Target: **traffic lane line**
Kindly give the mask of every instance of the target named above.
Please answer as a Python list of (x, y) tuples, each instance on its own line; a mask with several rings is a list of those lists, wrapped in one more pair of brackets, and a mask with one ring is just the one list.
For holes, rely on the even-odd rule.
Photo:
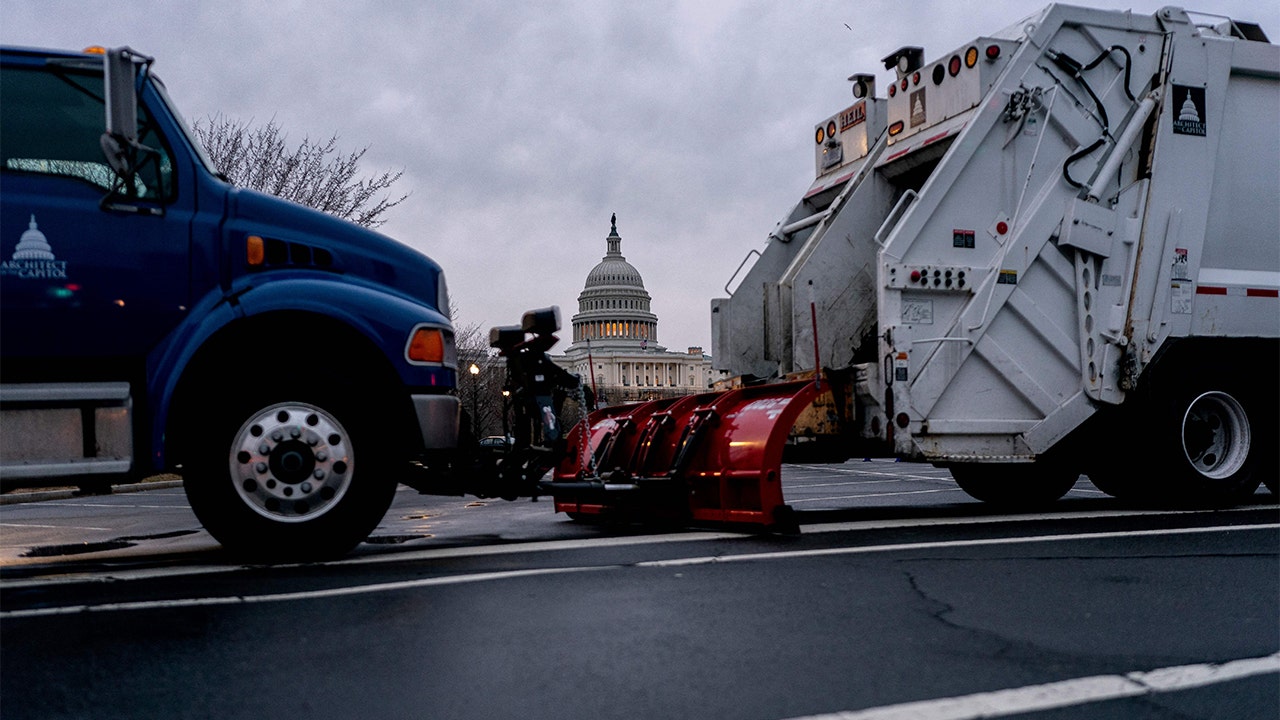
[[(415, 549), (350, 557), (319, 563), (272, 565), (281, 569), (304, 567), (345, 567), (392, 563), (413, 563), (465, 558), (558, 552), (748, 539), (757, 537), (756, 533), (723, 531), (686, 531), (682, 532), (515, 542), (484, 545), (464, 545)], [(985, 525), (999, 526), (1017, 523), (1074, 520), (1097, 520), (1191, 516), (1202, 513), (1196, 510), (1098, 510), (1089, 512), (1067, 511), (999, 515), (865, 520), (804, 524), (803, 535), (817, 536), (830, 533)], [(223, 564), (131, 569), (114, 569), (91, 578), (55, 576), (4, 582), (4, 586), (10, 588), (49, 586), (90, 582), (151, 580), (236, 572), (260, 567), (255, 564)], [(1215, 512), (1222, 513), (1248, 512), (1253, 508), (1240, 507)]]
[(107, 531), (113, 530), (114, 528), (79, 526), (55, 525), (48, 525), (25, 523), (0, 523), (0, 527), (27, 529), (44, 529), (67, 530)]
[(798, 717), (789, 720), (965, 720), (1008, 716), (1133, 697), (1192, 689), (1272, 673), (1280, 673), (1280, 652), (1268, 656), (1240, 659), (1218, 664), (1206, 663), (1167, 667), (1145, 672), (1131, 672), (1124, 675), (1095, 676), (1017, 688), (849, 711)]
[(838, 482), (831, 482), (823, 483), (819, 482), (794, 484), (793, 487), (807, 490), (813, 488), (832, 487), (855, 486), (898, 483), (909, 484), (915, 485), (919, 483), (909, 482), (899, 478), (889, 477), (881, 479), (854, 480)]
[(0, 611), (0, 619), (22, 619), (85, 613), (158, 610), (216, 606), (229, 606), (273, 602), (290, 602), (373, 594), (459, 584), (630, 568), (669, 568), (721, 563), (770, 561), (784, 559), (989, 546), (1176, 535), (1280, 529), (1280, 523), (1267, 524), (1092, 533), (911, 543), (868, 546), (709, 556), (629, 563), (541, 568), (462, 574), (402, 581), (283, 593), (143, 601), (94, 605), (87, 604), (8, 611)]
[[(943, 470), (935, 474), (923, 474), (916, 472), (900, 472), (878, 471), (837, 466), (829, 469), (824, 469), (802, 466), (785, 465), (783, 469), (783, 483), (802, 481), (805, 474), (810, 474), (820, 477), (829, 477), (833, 474), (842, 475), (884, 477), (905, 480), (942, 481), (953, 482), (948, 471)], [(803, 471), (800, 478), (795, 477), (798, 470)]]
[(1280, 529), (1280, 523), (1263, 524), (1107, 532), (975, 539), (828, 548), (707, 556), (635, 563), (636, 567), (680, 567), (718, 563), (766, 561), (828, 556), (851, 555), (904, 551), (930, 550), (1001, 545), (1012, 545), (1037, 543), (1145, 537), (1167, 535), (1186, 535), (1219, 532), (1248, 531)]
[(813, 498), (804, 498), (788, 500), (788, 504), (795, 504), (809, 502), (821, 502), (837, 500), (843, 500), (878, 497), (884, 497), (928, 494), (950, 492), (964, 492), (957, 488), (941, 488), (937, 489), (904, 491), (883, 493), (868, 493), (855, 495), (837, 496), (828, 496)]

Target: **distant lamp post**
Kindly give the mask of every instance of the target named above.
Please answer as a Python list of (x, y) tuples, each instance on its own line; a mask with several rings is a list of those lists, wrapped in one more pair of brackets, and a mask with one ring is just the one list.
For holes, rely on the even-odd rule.
[(479, 436), (478, 399), (479, 390), (478, 385), (478, 377), (480, 370), (477, 364), (471, 363), (468, 369), (473, 378), (471, 391), (472, 409), (471, 419), (473, 431), (478, 440)]
[(501, 393), (503, 398), (502, 403), (502, 423), (504, 440), (511, 436), (508, 419), (509, 413), (510, 389), (504, 388)]

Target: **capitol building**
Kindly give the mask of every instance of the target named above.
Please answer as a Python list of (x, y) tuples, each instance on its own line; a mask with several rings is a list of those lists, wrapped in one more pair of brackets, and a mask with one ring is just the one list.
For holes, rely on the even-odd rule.
[(593, 384), (601, 406), (688, 395), (706, 391), (714, 380), (711, 359), (700, 347), (690, 347), (683, 353), (670, 351), (658, 343), (658, 317), (651, 312), (651, 298), (638, 271), (623, 257), (614, 214), (604, 257), (588, 274), (583, 289), (578, 298), (578, 311), (572, 318), (572, 342), (563, 355), (551, 357), (559, 366), (582, 377), (589, 388)]

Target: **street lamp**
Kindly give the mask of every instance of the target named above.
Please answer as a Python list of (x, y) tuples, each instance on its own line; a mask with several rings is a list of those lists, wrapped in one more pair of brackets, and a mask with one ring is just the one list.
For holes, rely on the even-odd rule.
[(480, 370), (477, 364), (473, 363), (467, 368), (473, 379), (471, 392), (472, 396), (472, 421), (472, 431), (478, 440), (479, 438), (478, 398), (478, 377)]

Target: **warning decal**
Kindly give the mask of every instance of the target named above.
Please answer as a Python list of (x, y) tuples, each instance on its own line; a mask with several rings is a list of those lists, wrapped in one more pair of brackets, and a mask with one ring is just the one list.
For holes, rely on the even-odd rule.
[(1182, 86), (1174, 84), (1173, 90), (1172, 106), (1177, 109), (1173, 121), (1173, 133), (1197, 136), (1206, 136), (1207, 126), (1205, 120), (1205, 89), (1201, 87)]
[(1192, 283), (1181, 281), (1173, 281), (1171, 284), (1171, 312), (1174, 314), (1191, 314), (1194, 295), (1194, 288)]

